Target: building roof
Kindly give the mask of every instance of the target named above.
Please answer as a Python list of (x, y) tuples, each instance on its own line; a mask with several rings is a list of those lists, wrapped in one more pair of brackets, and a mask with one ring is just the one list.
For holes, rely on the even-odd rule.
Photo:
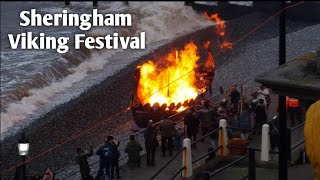
[(274, 93), (281, 95), (293, 97), (301, 99), (316, 100), (320, 99), (320, 73), (317, 73), (317, 63), (320, 63), (320, 59), (317, 60), (317, 51), (320, 51), (320, 48), (313, 52), (307, 53), (301, 56), (297, 57), (286, 63), (262, 74), (255, 78), (255, 82), (256, 81), (264, 85), (264, 86), (272, 89)]

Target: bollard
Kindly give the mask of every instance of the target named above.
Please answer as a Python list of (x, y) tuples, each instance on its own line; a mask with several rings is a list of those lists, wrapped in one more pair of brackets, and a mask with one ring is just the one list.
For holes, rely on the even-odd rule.
[(207, 171), (203, 171), (201, 174), (201, 176), (202, 180), (210, 180), (210, 173)]
[(261, 145), (261, 161), (269, 161), (270, 159), (269, 150), (270, 152), (270, 141), (269, 128), (270, 128), (268, 124), (264, 124), (262, 127)]
[(183, 142), (183, 146), (185, 149), (182, 154), (182, 167), (186, 167), (182, 172), (182, 178), (188, 178), (192, 176), (193, 172), (192, 166), (192, 162), (191, 145), (191, 140), (189, 138), (185, 138)]
[(255, 155), (255, 150), (251, 148), (249, 148), (249, 158), (248, 173), (248, 180), (255, 180), (256, 178), (256, 171), (255, 166), (256, 168)]
[(223, 128), (220, 130), (219, 131), (219, 146), (221, 146), (223, 147), (219, 149), (218, 154), (221, 156), (227, 156), (228, 154), (227, 143), (228, 145), (227, 132), (227, 128), (226, 130), (227, 123), (226, 119), (221, 119), (219, 122), (219, 127)]

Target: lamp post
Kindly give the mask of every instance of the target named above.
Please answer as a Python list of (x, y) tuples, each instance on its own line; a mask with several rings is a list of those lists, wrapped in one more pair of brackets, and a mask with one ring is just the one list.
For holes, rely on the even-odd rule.
[(26, 133), (22, 133), (22, 135), (18, 142), (18, 146), (19, 154), (22, 158), (23, 162), (22, 169), (23, 176), (23, 180), (26, 180), (26, 165), (25, 160), (26, 162), (26, 156), (28, 155), (29, 149), (29, 141), (25, 134)]

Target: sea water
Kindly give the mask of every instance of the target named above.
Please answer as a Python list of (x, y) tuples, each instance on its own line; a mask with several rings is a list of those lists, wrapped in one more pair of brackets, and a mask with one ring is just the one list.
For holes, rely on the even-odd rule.
[[(184, 6), (184, 1), (180, 2), (129, 2), (129, 6), (123, 4), (123, 2), (107, 2), (99, 1), (99, 13), (105, 14), (116, 13), (128, 13), (132, 15), (132, 27), (95, 27), (87, 31), (82, 31), (77, 27), (23, 27), (19, 25), (21, 20), (19, 16), (20, 12), (24, 10), (37, 9), (37, 13), (60, 13), (65, 9), (63, 0), (62, 2), (1, 2), (1, 108), (1, 128), (2, 140), (6, 135), (10, 135), (48, 111), (62, 103), (66, 102), (79, 95), (91, 86), (100, 82), (107, 77), (113, 75), (121, 69), (151, 51), (177, 37), (208, 26), (213, 25), (213, 22), (207, 21), (201, 14), (194, 11), (188, 6)], [(7, 34), (18, 34), (24, 32), (31, 32), (36, 35), (44, 33), (48, 36), (58, 37), (65, 36), (72, 38), (75, 34), (84, 33), (88, 36), (101, 36), (116, 32), (124, 36), (134, 36), (142, 32), (146, 32), (146, 50), (123, 50), (119, 49), (115, 50), (108, 50), (94, 51), (88, 55), (84, 49), (75, 51), (71, 48), (66, 55), (57, 53), (55, 50), (11, 50)], [(80, 14), (92, 12), (92, 2), (79, 2), (71, 1), (71, 5), (68, 6), (68, 12)], [(120, 55), (122, 60), (117, 59)]]

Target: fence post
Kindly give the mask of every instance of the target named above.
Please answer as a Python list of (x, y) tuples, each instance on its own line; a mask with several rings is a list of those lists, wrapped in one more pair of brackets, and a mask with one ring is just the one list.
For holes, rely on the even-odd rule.
[(228, 152), (227, 146), (228, 142), (227, 135), (227, 128), (226, 130), (227, 123), (226, 119), (220, 119), (219, 124), (219, 128), (220, 126), (221, 130), (219, 130), (219, 146), (223, 147), (219, 149), (218, 154), (221, 156), (227, 156)]
[(182, 178), (187, 178), (191, 177), (193, 173), (192, 162), (191, 145), (191, 140), (189, 138), (185, 138), (183, 141), (183, 146), (185, 149), (182, 154), (182, 167), (186, 167), (182, 172)]
[(269, 126), (268, 124), (264, 124), (262, 127), (261, 146), (261, 161), (269, 161), (270, 159), (269, 153), (270, 147), (270, 139), (269, 130)]
[(249, 158), (248, 173), (249, 171), (248, 176), (248, 180), (255, 180), (256, 178), (256, 172), (255, 169), (256, 171), (255, 167), (256, 165), (255, 158), (255, 150), (251, 148), (249, 148)]
[(289, 161), (291, 161), (291, 131), (288, 127), (287, 129), (287, 146), (288, 150), (287, 153), (288, 151), (287, 156), (288, 156), (287, 159)]

